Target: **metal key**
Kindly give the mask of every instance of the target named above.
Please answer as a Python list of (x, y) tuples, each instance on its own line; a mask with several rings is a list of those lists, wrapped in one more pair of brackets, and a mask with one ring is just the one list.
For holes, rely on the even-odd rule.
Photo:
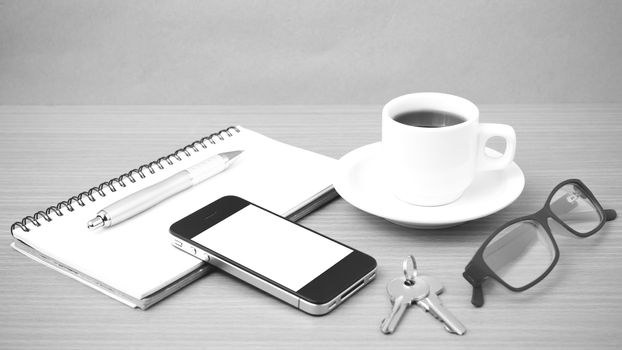
[(444, 285), (436, 278), (431, 276), (425, 275), (421, 275), (418, 277), (424, 280), (425, 280), (427, 284), (428, 284), (430, 289), (430, 293), (433, 293), (439, 295), (444, 292)]
[(407, 308), (413, 304), (427, 297), (430, 289), (427, 283), (422, 279), (413, 284), (405, 278), (396, 278), (389, 282), (387, 286), (387, 291), (393, 304), (393, 305), (390, 315), (386, 318), (382, 320), (380, 328), (384, 334), (389, 334), (393, 333)]
[(438, 295), (444, 291), (444, 287), (439, 280), (430, 276), (417, 276), (415, 279), (415, 285), (419, 284), (421, 280), (429, 285), (429, 294), (424, 298), (417, 301), (416, 304), (442, 322), (446, 330), (451, 333), (459, 335), (464, 335), (466, 332), (466, 328), (450, 311), (443, 306)]

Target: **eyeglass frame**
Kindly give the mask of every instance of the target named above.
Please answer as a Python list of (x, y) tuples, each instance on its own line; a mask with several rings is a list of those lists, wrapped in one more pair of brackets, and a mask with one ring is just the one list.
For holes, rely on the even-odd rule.
[[(482, 284), (486, 279), (491, 278), (495, 280), (511, 291), (516, 292), (524, 291), (532, 287), (544, 279), (553, 269), (556, 265), (560, 256), (560, 252), (557, 243), (554, 238), (552, 231), (548, 223), (548, 219), (551, 218), (571, 233), (581, 238), (592, 236), (602, 228), (606, 222), (614, 220), (617, 216), (615, 209), (604, 209), (587, 186), (580, 179), (568, 179), (556, 185), (549, 195), (543, 207), (535, 213), (517, 218), (502, 225), (493, 232), (482, 244), (465, 268), (463, 276), (473, 287), (471, 302), (474, 306), (479, 307), (483, 306), (484, 302)], [(551, 241), (555, 252), (555, 256), (549, 267), (537, 278), (524, 286), (518, 287), (511, 286), (493, 271), (484, 260), (483, 254), (489, 243), (500, 233), (510, 226), (523, 221), (534, 221), (540, 224), (544, 229)], [(565, 223), (551, 208), (551, 202), (555, 194), (564, 186), (570, 184), (574, 184), (578, 185), (599, 213), (601, 221), (594, 229), (585, 233), (578, 232)]]

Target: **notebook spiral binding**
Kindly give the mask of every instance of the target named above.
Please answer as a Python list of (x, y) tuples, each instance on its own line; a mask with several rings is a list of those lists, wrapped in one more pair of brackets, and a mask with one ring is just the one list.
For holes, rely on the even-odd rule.
[(34, 214), (12, 224), (10, 230), (12, 236), (14, 231), (18, 227), (25, 232), (29, 232), (28, 223), (30, 223), (37, 227), (41, 226), (40, 221), (42, 217), (46, 222), (52, 221), (51, 213), (54, 212), (58, 217), (63, 216), (62, 207), (70, 212), (74, 211), (73, 205), (77, 204), (81, 207), (86, 206), (85, 197), (91, 202), (97, 201), (94, 195), (95, 191), (102, 197), (106, 196), (103, 188), (107, 188), (112, 192), (116, 192), (115, 183), (121, 187), (126, 187), (124, 180), (129, 180), (132, 184), (138, 180), (133, 176), (137, 174), (141, 178), (145, 178), (145, 170), (148, 170), (152, 175), (157, 171), (153, 168), (156, 166), (160, 169), (164, 169), (163, 161), (170, 165), (174, 164), (172, 158), (181, 161), (180, 153), (184, 153), (187, 157), (192, 157), (191, 149), (196, 153), (200, 151), (196, 146), (201, 145), (203, 149), (207, 148), (206, 142), (212, 144), (216, 144), (215, 137), (222, 141), (225, 139), (222, 134), (225, 133), (229, 137), (233, 136), (232, 131), (238, 133), (241, 131), (235, 126), (231, 126), (226, 128), (195, 141), (185, 146), (166, 156), (158, 158), (157, 160), (144, 164), (121, 175), (104, 182), (97, 186), (73, 196), (66, 200), (49, 207), (45, 210), (38, 211)]

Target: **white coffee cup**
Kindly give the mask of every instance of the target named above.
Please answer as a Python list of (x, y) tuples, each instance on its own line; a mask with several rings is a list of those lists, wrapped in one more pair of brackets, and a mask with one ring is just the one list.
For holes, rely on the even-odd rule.
[[(477, 171), (491, 171), (504, 169), (513, 161), (516, 147), (516, 136), (512, 127), (502, 124), (479, 123), (479, 110), (476, 105), (464, 98), (448, 94), (427, 92), (404, 95), (387, 102), (382, 111), (382, 154), (385, 165), (386, 181), (392, 193), (401, 200), (411, 204), (422, 206), (438, 206), (448, 204), (458, 199), (471, 184)], [(395, 117), (411, 112), (434, 111), (458, 116), (463, 121), (457, 124), (441, 127), (425, 127), (409, 125), (396, 121)], [(505, 138), (506, 146), (504, 154), (498, 158), (486, 155), (485, 148), (487, 141), (493, 137)]]

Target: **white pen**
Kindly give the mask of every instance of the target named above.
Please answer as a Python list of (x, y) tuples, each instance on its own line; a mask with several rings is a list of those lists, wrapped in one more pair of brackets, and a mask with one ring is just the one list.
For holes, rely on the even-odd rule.
[(193, 166), (179, 172), (158, 183), (145, 188), (126, 197), (106, 207), (98, 212), (96, 217), (89, 221), (86, 226), (90, 229), (95, 229), (101, 227), (109, 227), (117, 224), (143, 212), (172, 196), (204, 181), (205, 180), (227, 169), (230, 163), (244, 151), (233, 151), (218, 154)]

